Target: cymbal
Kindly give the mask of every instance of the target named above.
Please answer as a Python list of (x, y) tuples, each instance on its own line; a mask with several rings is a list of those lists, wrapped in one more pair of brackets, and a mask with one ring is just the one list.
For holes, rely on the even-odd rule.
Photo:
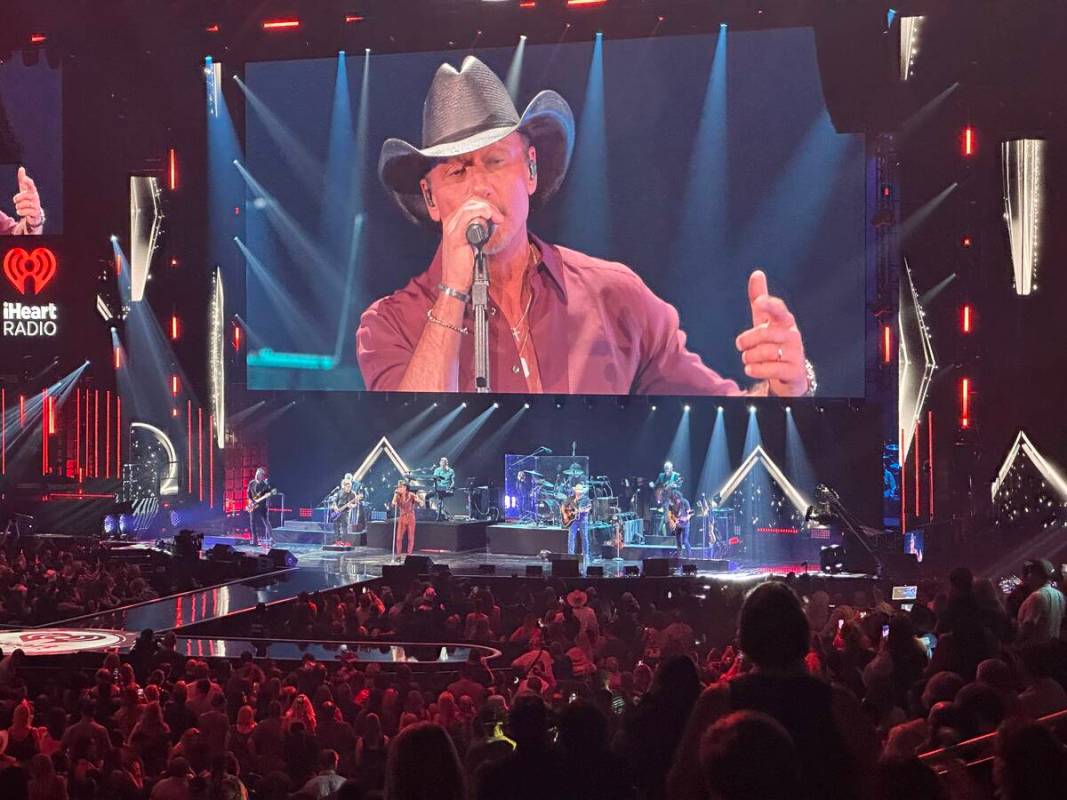
[(579, 468), (572, 467), (566, 470), (564, 470), (562, 474), (574, 477), (582, 476), (586, 473)]
[(538, 477), (543, 477), (541, 473), (536, 471), (530, 470), (519, 470), (527, 475)]

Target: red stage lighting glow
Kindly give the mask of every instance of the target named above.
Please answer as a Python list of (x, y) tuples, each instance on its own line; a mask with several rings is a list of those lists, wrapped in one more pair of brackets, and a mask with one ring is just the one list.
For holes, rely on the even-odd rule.
[(977, 148), (977, 141), (975, 129), (968, 125), (963, 131), (962, 136), (962, 156), (969, 157), (975, 155)]
[(219, 26), (216, 22), (216, 24), (208, 25), (205, 29), (206, 32), (211, 33), (217, 33), (221, 30)]
[(966, 304), (962, 307), (961, 314), (961, 329), (964, 334), (970, 334), (973, 330), (973, 313), (971, 304)]
[(567, 0), (568, 7), (598, 6), (605, 5), (608, 0)]
[(961, 240), (961, 246), (965, 248), (970, 248), (973, 244), (973, 238), (969, 235), (964, 235)]
[(284, 19), (267, 20), (262, 23), (263, 30), (271, 30), (294, 29), (299, 28), (301, 24), (299, 19), (292, 18)]
[(29, 40), (31, 44), (42, 44), (47, 41), (47, 35), (39, 33), (34, 33), (36, 34), (31, 34)]
[(110, 459), (111, 447), (111, 394), (110, 390), (106, 390), (105, 395), (105, 470), (105, 477), (111, 478), (111, 463)]
[(171, 321), (170, 330), (171, 336), (171, 340), (177, 340), (179, 337), (180, 326), (179, 325), (179, 320), (176, 315), (172, 314)]
[(519, 8), (524, 9), (535, 9), (537, 4), (535, 0), (525, 0), (519, 3)]
[(346, 24), (350, 24), (363, 21), (365, 17), (358, 15), (353, 14), (351, 15), (346, 15), (345, 20)]
[(970, 393), (970, 379), (965, 377), (960, 380), (961, 420), (961, 427), (965, 428), (969, 427), (970, 417), (969, 395)]
[(168, 151), (168, 175), (169, 189), (172, 191), (176, 190), (178, 183), (178, 177), (176, 156), (176, 152), (174, 148), (170, 148)]
[(241, 346), (241, 328), (235, 324), (233, 330), (233, 347), (235, 351), (239, 351)]
[(890, 364), (892, 360), (892, 329), (890, 325), (883, 325), (883, 335), (882, 339), (883, 353), (883, 364)]
[(115, 345), (113, 349), (114, 363), (114, 368), (117, 370), (121, 368), (122, 364), (122, 359), (121, 348), (119, 345)]
[(180, 390), (180, 380), (178, 375), (172, 373), (171, 380), (171, 390), (172, 396), (177, 396)]

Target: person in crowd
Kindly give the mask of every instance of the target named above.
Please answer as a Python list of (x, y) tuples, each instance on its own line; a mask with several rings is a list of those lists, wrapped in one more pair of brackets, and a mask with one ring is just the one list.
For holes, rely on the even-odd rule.
[(809, 649), (810, 633), (807, 619), (796, 594), (782, 582), (768, 581), (755, 586), (746, 597), (739, 616), (738, 639), (745, 659), (751, 662), (751, 669), (727, 682), (717, 683), (704, 691), (690, 720), (670, 775), (669, 794), (672, 798), (698, 798), (703, 790), (696, 778), (700, 739), (707, 728), (733, 711), (750, 710), (765, 713), (779, 722), (794, 740), (800, 761), (802, 791), (796, 797), (860, 798), (871, 794), (870, 780), (878, 753), (878, 743), (873, 727), (864, 716), (856, 697), (843, 688), (827, 684), (807, 674), (804, 659)]
[(385, 779), (385, 800), (466, 800), (467, 794), (465, 776), (453, 741), (443, 727), (432, 723), (422, 722), (409, 726), (397, 735), (390, 744)]
[(338, 774), (339, 756), (337, 752), (331, 749), (323, 749), (319, 757), (319, 772), (304, 784), (300, 792), (305, 795), (316, 800), (325, 800), (333, 797), (346, 780)]
[(1019, 636), (1019, 644), (1037, 644), (1060, 639), (1064, 617), (1065, 605), (1064, 595), (1055, 584), (1055, 570), (1050, 561), (1043, 559), (1038, 559), (1025, 562), (1023, 573), (1024, 583), (1031, 591), (1018, 610)]
[(716, 721), (702, 736), (699, 747), (699, 771), (709, 796), (715, 800), (792, 800), (800, 795), (801, 768), (796, 747), (790, 735), (780, 723), (768, 715), (754, 711), (735, 711)]
[(499, 760), (482, 765), (475, 777), (474, 800), (542, 800), (547, 797), (561, 797), (565, 795), (568, 782), (560, 757), (550, 743), (548, 710), (540, 697), (525, 694), (515, 700), (509, 713), (506, 733), (515, 743), (515, 751)]
[(1067, 781), (1067, 750), (1049, 729), (1037, 723), (1018, 720), (1008, 720), (998, 730), (994, 763), (994, 779), (999, 799), (1004, 800), (1052, 800), (1063, 797)]

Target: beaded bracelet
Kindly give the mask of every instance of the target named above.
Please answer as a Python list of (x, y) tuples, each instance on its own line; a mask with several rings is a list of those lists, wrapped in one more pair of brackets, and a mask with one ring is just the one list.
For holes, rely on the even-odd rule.
[(468, 331), (467, 327), (458, 327), (437, 318), (432, 313), (432, 309), (427, 309), (427, 321), (457, 332), (463, 335), (467, 335)]

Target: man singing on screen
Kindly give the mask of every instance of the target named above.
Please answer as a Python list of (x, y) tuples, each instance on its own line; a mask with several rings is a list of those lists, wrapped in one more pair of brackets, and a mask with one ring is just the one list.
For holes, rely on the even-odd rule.
[[(357, 355), (368, 388), (381, 391), (474, 391), (473, 313), (470, 304), (475, 255), (465, 236), (470, 222), (481, 219), (492, 226), (484, 248), (489, 268), (489, 340), (491, 389), (517, 393), (743, 395), (736, 382), (723, 378), (687, 349), (676, 309), (655, 295), (630, 268), (540, 240), (527, 230), (528, 211), (543, 205), (559, 188), (569, 165), (575, 135), (573, 114), (565, 99), (551, 90), (537, 94), (520, 118), (502, 82), (486, 65), (469, 55), (458, 72), (447, 63), (437, 70), (424, 105), (422, 149), (395, 138), (383, 143), (378, 176), (410, 220), (440, 231), (441, 241), (430, 268), (395, 293), (372, 304), (363, 314), (357, 336)], [(814, 390), (814, 380), (794, 318), (782, 300), (769, 295), (765, 275), (754, 271), (747, 287), (754, 326), (736, 338), (746, 375), (758, 382), (748, 393), (797, 396)]]
[(19, 167), (17, 178), (18, 184), (18, 191), (13, 198), (14, 208), (18, 219), (12, 218), (0, 210), (0, 235), (39, 235), (43, 233), (45, 218), (39, 194), (33, 179), (28, 176), (24, 167)]

